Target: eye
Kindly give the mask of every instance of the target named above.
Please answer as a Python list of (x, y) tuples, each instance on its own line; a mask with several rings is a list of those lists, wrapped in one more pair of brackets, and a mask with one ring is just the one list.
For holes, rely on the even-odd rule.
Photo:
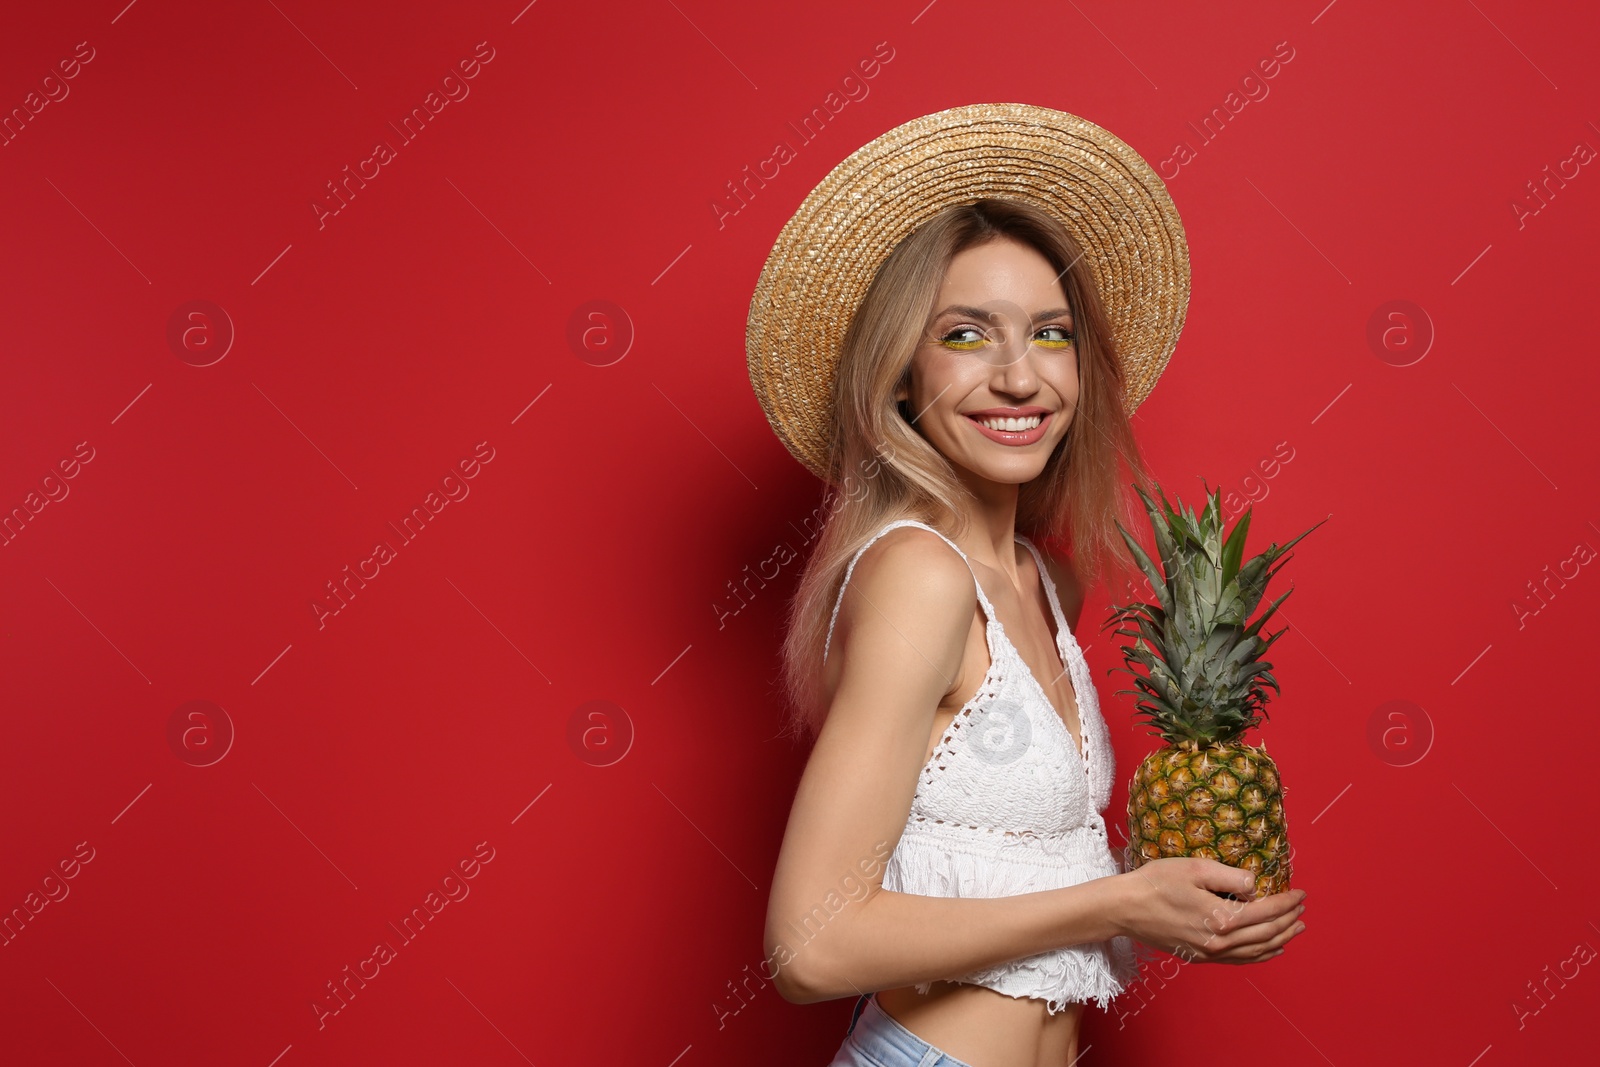
[(1044, 338), (1036, 338), (1036, 343), (1048, 348), (1057, 349), (1064, 349), (1074, 344), (1075, 334), (1065, 327), (1057, 325), (1052, 325), (1041, 328), (1039, 334), (1054, 334), (1059, 336)]
[[(989, 340), (984, 330), (968, 325), (963, 325), (952, 328), (939, 339), (938, 343), (950, 349), (960, 351), (970, 351), (984, 346)], [(1042, 347), (1059, 350), (1070, 347), (1074, 343), (1075, 335), (1069, 328), (1058, 325), (1051, 325), (1040, 328), (1034, 342)]]
[[(986, 340), (983, 331), (971, 326), (963, 325), (954, 328), (941, 337), (939, 343), (948, 348), (960, 351), (973, 350), (985, 344)], [(965, 338), (961, 335), (972, 335)]]

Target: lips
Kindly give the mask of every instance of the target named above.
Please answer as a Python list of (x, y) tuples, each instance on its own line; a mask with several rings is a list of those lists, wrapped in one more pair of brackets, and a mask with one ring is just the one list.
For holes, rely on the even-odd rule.
[(1002, 417), (1015, 418), (1033, 415), (1045, 415), (1050, 414), (1050, 410), (1040, 406), (1012, 407), (996, 407), (961, 413), (969, 417)]
[[(998, 443), (1015, 447), (1031, 445), (1044, 437), (1051, 424), (1054, 413), (1041, 408), (1024, 408), (1020, 409), (990, 409), (980, 412), (963, 413), (975, 429), (989, 439)], [(1016, 431), (993, 429), (983, 425), (979, 418), (1020, 418), (1036, 414), (1041, 416), (1039, 424), (1032, 429)]]

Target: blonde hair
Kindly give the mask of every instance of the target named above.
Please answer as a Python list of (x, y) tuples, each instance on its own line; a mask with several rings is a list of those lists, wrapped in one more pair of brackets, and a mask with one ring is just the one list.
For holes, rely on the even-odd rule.
[(1073, 569), (1086, 586), (1132, 572), (1133, 563), (1114, 525), (1117, 520), (1134, 533), (1136, 511), (1122, 472), (1124, 468), (1143, 489), (1151, 485), (1124, 406), (1124, 382), (1101, 296), (1076, 242), (1054, 215), (1028, 202), (986, 199), (944, 209), (899, 243), (880, 268), (846, 331), (834, 384), (834, 435), (829, 448), (830, 499), (790, 606), (782, 652), (782, 685), (790, 707), (783, 734), (815, 738), (827, 714), (821, 655), (833, 607), (850, 557), (888, 522), (903, 518), (921, 520), (959, 541), (967, 522), (958, 502), (972, 497), (948, 461), (911, 425), (892, 395), (907, 376), (952, 258), (961, 251), (1005, 238), (1038, 250), (1058, 273), (1073, 317), (1080, 393), (1068, 432), (1039, 475), (1019, 489), (1017, 531), (1037, 542), (1065, 541)]

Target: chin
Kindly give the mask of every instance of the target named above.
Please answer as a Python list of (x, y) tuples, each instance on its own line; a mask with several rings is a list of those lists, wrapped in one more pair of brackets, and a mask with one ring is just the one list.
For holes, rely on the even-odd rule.
[(965, 465), (965, 469), (979, 477), (991, 482), (1002, 484), (1026, 484), (1039, 476), (1046, 465), (1046, 461), (1029, 461), (1018, 458), (1006, 461)]

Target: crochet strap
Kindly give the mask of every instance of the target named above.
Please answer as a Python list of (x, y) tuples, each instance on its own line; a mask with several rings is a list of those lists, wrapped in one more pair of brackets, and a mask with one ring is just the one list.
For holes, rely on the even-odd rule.
[(1033, 556), (1040, 574), (1057, 626), (1058, 634), (1071, 635), (1071, 630), (1067, 623), (1060, 603), (1055, 585), (1040, 553), (1030, 540), (1019, 534), (1014, 538), (1026, 547)]
[(993, 621), (995, 617), (993, 607), (983, 590), (967, 556), (951, 539), (930, 525), (911, 519), (901, 519), (888, 524), (881, 529), (854, 554), (846, 570), (831, 616), (824, 648), (823, 660), (825, 664), (831, 643), (831, 637), (845, 590), (855, 567), (861, 556), (872, 544), (891, 530), (901, 526), (914, 526), (933, 532), (959, 554), (973, 576), (977, 597), (987, 621)]

